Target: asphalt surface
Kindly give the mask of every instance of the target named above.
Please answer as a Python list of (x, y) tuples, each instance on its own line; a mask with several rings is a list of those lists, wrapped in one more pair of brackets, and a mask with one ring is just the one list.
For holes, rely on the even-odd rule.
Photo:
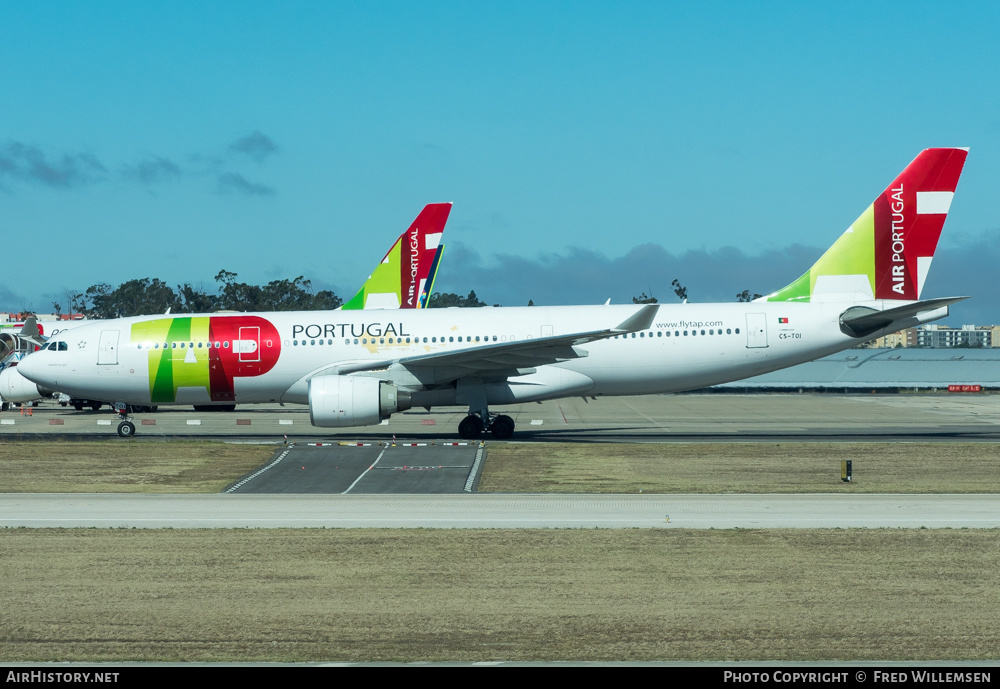
[(229, 493), (290, 494), (407, 493), (441, 494), (471, 492), (476, 484), (484, 450), (483, 443), (471, 441), (453, 441), (442, 443), (400, 441), (385, 443), (309, 443), (286, 448), (271, 462), (239, 479), (225, 490)]
[[(886, 440), (1000, 442), (1000, 394), (964, 393), (851, 395), (807, 393), (803, 394), (692, 394), (610, 398), (587, 401), (576, 398), (492, 409), (509, 415), (517, 422), (513, 441), (548, 442), (689, 442), (801, 440), (833, 441), (869, 439)], [(460, 440), (456, 430), (465, 413), (459, 409), (409, 411), (395, 415), (383, 425), (334, 431), (310, 426), (307, 407), (272, 405), (246, 405), (233, 412), (195, 412), (189, 407), (164, 407), (155, 413), (134, 415), (137, 439), (204, 438), (282, 442), (285, 437), (299, 442), (389, 442), (393, 436), (424, 442)], [(116, 437), (117, 417), (107, 411), (76, 411), (48, 402), (26, 417), (16, 410), (0, 413), (0, 439), (73, 438)]]
[(362, 528), (687, 528), (691, 529), (774, 528), (1000, 528), (1000, 495), (541, 495), (537, 494), (395, 495), (244, 495), (0, 494), (0, 527), (121, 528)]

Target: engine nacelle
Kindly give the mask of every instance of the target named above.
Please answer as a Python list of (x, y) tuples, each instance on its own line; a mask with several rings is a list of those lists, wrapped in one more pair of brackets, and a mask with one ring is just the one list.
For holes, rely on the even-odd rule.
[(399, 391), (397, 387), (375, 378), (336, 375), (315, 377), (309, 381), (308, 398), (311, 425), (336, 428), (379, 424), (393, 413), (411, 408), (409, 393)]
[(19, 373), (16, 366), (11, 366), (0, 371), (0, 396), (4, 401), (18, 403), (32, 402), (41, 399), (46, 396), (47, 391), (40, 390), (38, 386)]

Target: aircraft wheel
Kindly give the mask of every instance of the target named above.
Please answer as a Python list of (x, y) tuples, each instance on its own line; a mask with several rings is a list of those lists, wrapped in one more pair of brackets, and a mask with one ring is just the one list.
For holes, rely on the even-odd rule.
[(135, 426), (132, 422), (128, 421), (124, 421), (119, 424), (117, 431), (120, 437), (129, 437), (134, 436), (135, 432)]
[(483, 431), (483, 422), (478, 416), (472, 415), (468, 415), (459, 425), (459, 434), (462, 438), (469, 439), (474, 439), (480, 436)]
[(99, 403), (95, 403), (91, 404), (91, 408), (93, 411), (97, 411), (103, 406)]
[(514, 432), (515, 424), (511, 417), (505, 415), (501, 415), (495, 418), (490, 428), (493, 438), (499, 440), (505, 440), (511, 438)]
[(73, 404), (74, 409), (78, 411), (82, 411), (84, 406), (82, 402), (78, 402)]

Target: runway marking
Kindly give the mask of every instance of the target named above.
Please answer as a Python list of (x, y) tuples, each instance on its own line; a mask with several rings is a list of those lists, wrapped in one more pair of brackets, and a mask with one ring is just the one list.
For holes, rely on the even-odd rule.
[(370, 471), (375, 468), (375, 467), (384, 455), (388, 448), (384, 448), (379, 455), (373, 464), (366, 469), (342, 494), (346, 494), (350, 492), (357, 483)]
[(289, 419), (279, 419), (278, 421), (279, 425), (293, 425), (293, 421)]
[(556, 406), (559, 410), (565, 425), (570, 425), (563, 410), (561, 406), (558, 402)]
[(269, 464), (224, 491), (226, 493), (230, 493), (234, 491), (265, 472), (278, 464), (291, 452), (292, 448), (288, 448)]
[(111, 420), (108, 420), (104, 419), (102, 420), (97, 420), (97, 425), (105, 425), (109, 426), (113, 424), (112, 423)]
[(534, 426), (538, 426), (543, 425), (543, 420), (539, 419), (533, 419), (530, 421), (530, 425)]
[(0, 419), (0, 425), (15, 425), (15, 420), (13, 419)]
[(202, 425), (202, 421), (199, 419), (189, 419), (185, 422), (190, 426), (198, 426)]
[(58, 418), (60, 419), (49, 419), (48, 423), (50, 424), (48, 425), (64, 425), (64, 419)]
[(380, 470), (400, 471), (421, 470), (430, 470), (448, 468), (458, 468), (463, 469), (468, 468), (467, 465), (442, 465), (420, 466), (415, 466), (405, 465), (401, 467), (379, 467)]
[(472, 492), (475, 477), (478, 473), (485, 447), (485, 443), (482, 443), (477, 450), (476, 456), (465, 485), (464, 491), (470, 493)]

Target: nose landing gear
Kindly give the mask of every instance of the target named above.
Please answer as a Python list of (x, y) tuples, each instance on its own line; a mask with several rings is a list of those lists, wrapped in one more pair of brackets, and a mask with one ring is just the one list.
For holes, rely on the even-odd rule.
[(117, 428), (118, 437), (130, 437), (134, 436), (136, 430), (133, 418), (129, 413), (130, 409), (128, 405), (119, 403), (115, 403), (113, 407), (121, 420)]

